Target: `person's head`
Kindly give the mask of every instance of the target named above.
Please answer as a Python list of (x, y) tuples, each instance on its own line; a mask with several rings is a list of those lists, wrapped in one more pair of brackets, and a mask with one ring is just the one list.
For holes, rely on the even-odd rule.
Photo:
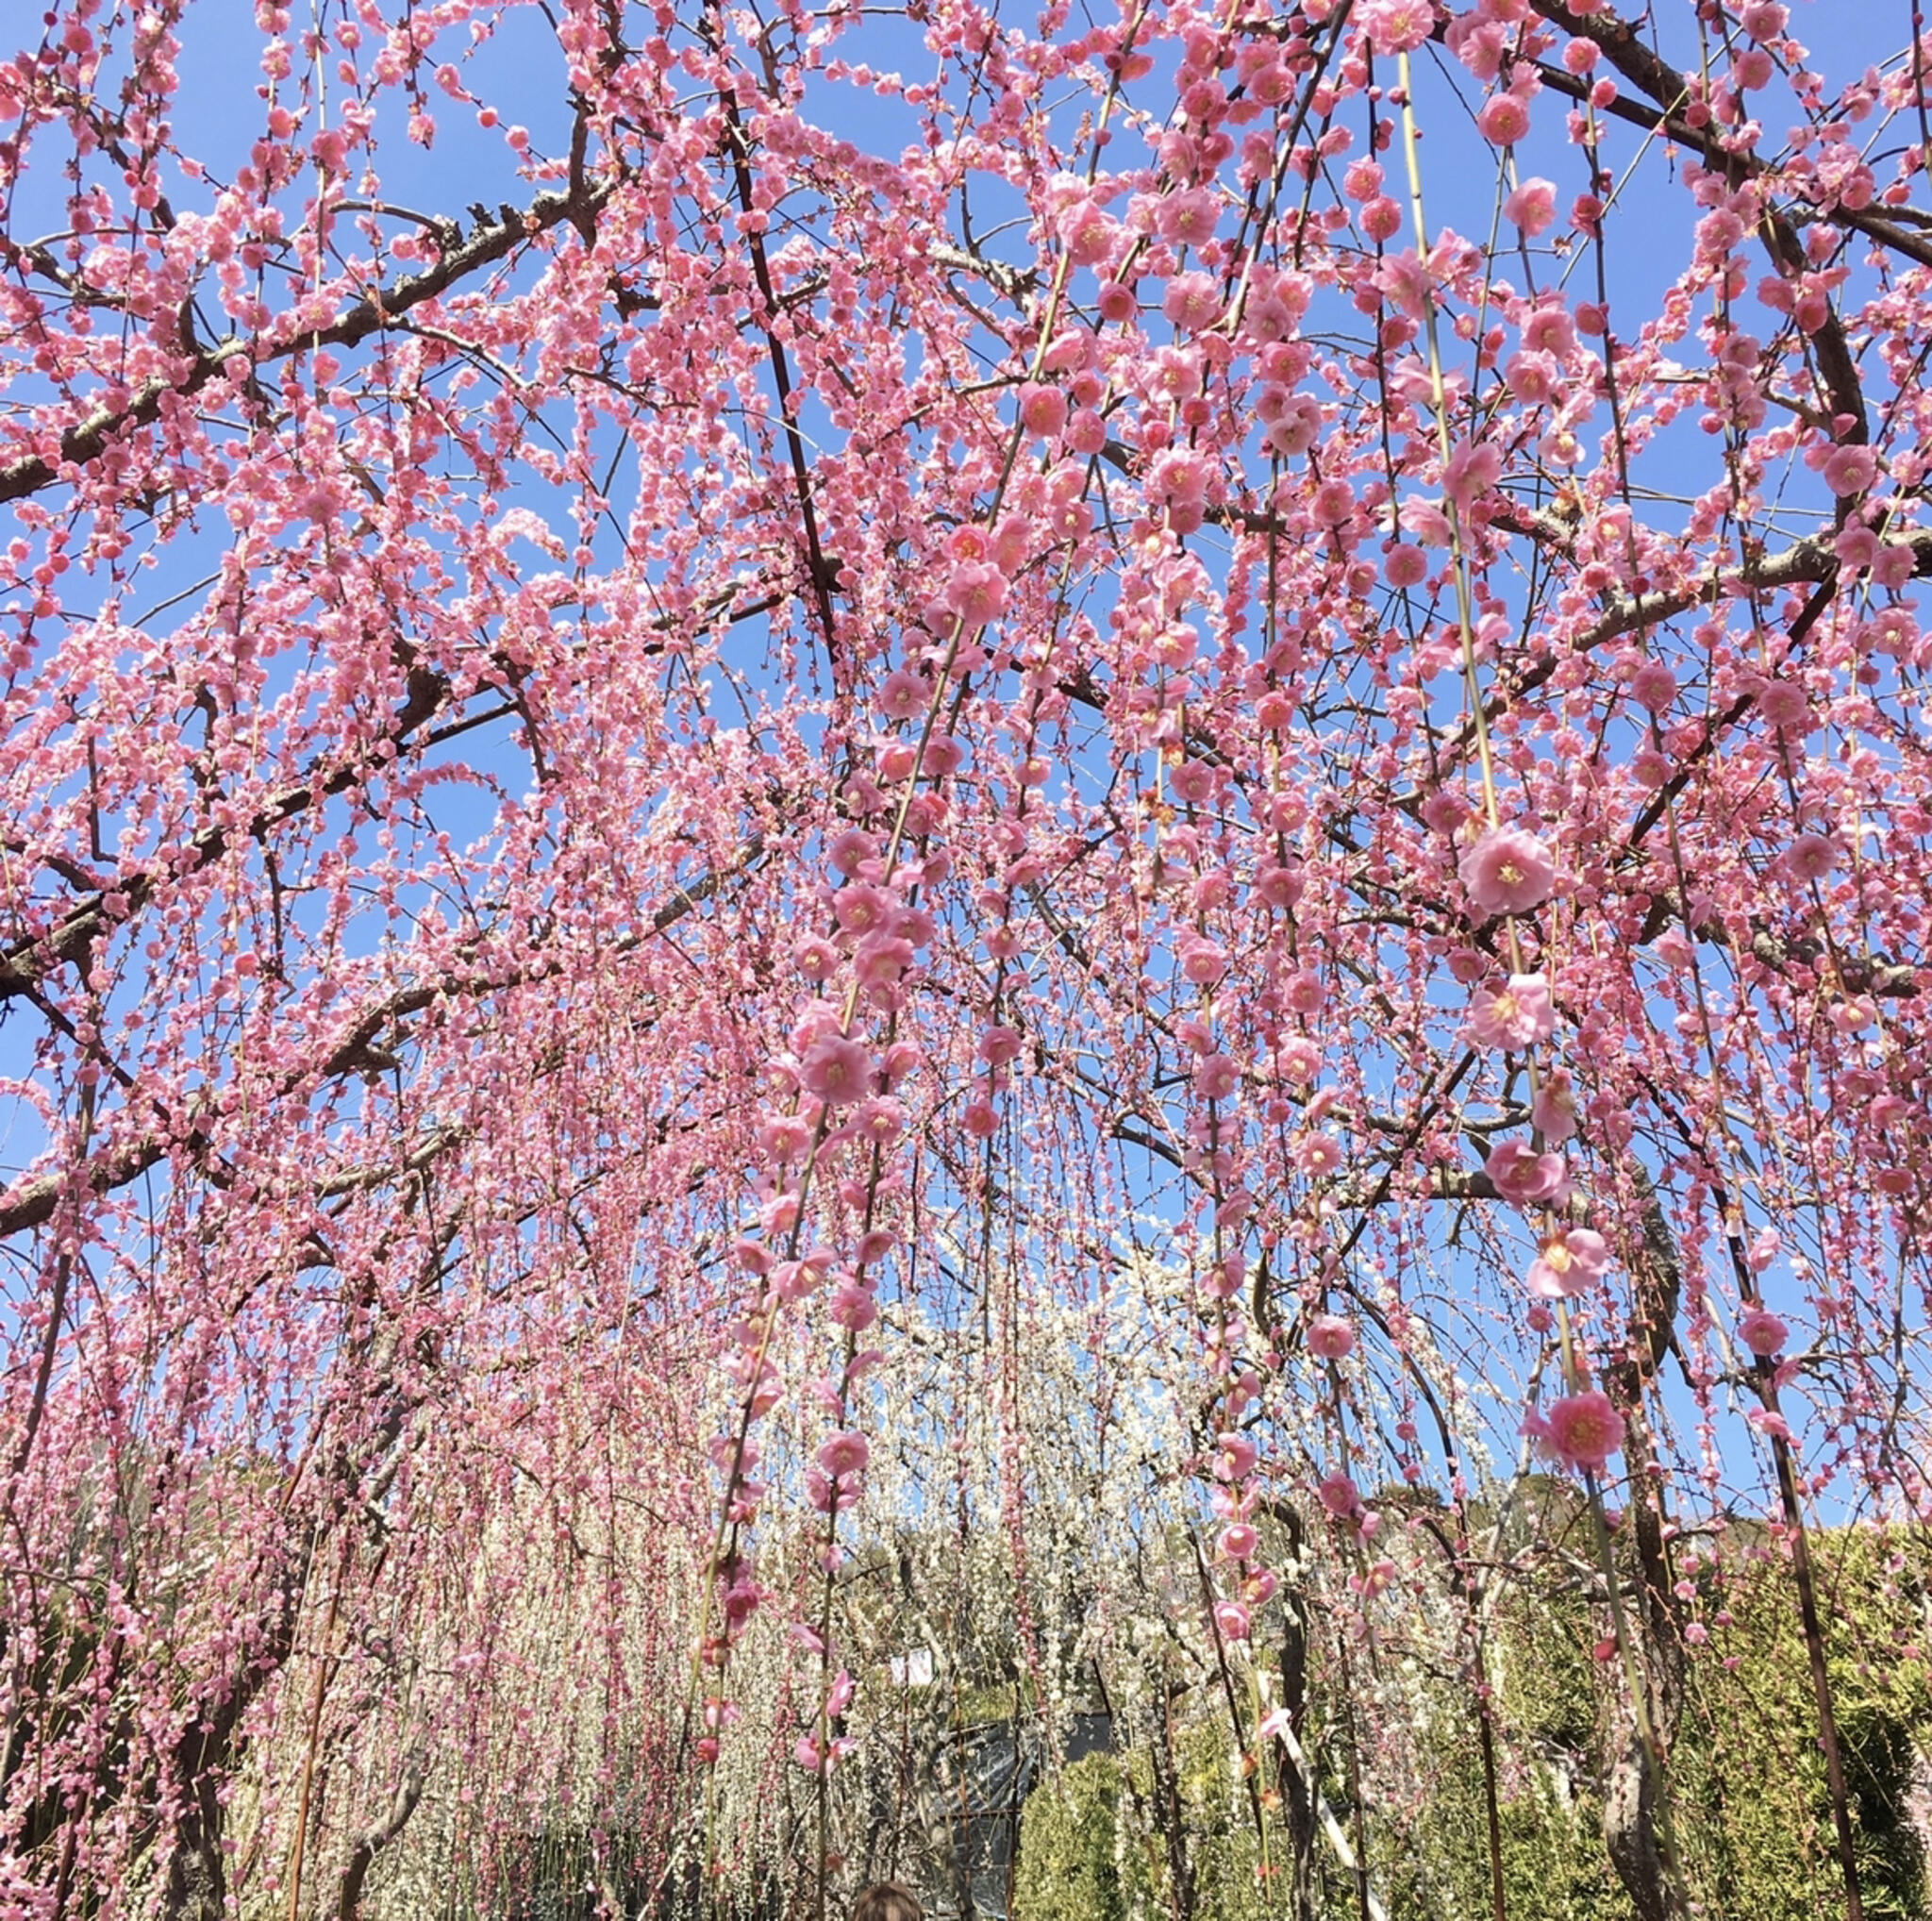
[(852, 1921), (924, 1921), (923, 1907), (911, 1892), (896, 1882), (886, 1882), (870, 1887), (860, 1895), (853, 1911)]

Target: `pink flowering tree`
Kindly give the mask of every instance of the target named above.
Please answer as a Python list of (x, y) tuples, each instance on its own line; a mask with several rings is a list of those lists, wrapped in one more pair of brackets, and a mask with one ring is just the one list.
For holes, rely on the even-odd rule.
[[(1811, 1533), (1824, 1520), (1924, 1527), (1932, 1055), (1920, 973), (1932, 882), (1925, 496), (1932, 422), (1931, 48), (1904, 7), (1571, 0), (1140, 0), (1112, 10), (333, 0), (310, 9), (59, 0), (0, 26), (1, 1063), (10, 1112), (0, 1216), (0, 1910), (21, 1915), (426, 1913), (454, 1876), (493, 1899), (545, 1823), (578, 1822), (604, 1910), (824, 1912), (863, 1859), (867, 1743), (903, 1632), (865, 1581), (941, 1517), (998, 1591), (1042, 1710), (1156, 1609), (1238, 1756), (1268, 1912), (1308, 1913), (1314, 1854), (1371, 1885), (1407, 1738), (1377, 1650), (1439, 1620), (1480, 1732), (1492, 1818), (1512, 1751), (1483, 1652), (1511, 1490), (1533, 1471), (1574, 1479), (1611, 1742), (1605, 1841), (1643, 1921), (1688, 1913), (1708, 1885), (1672, 1789), (1687, 1663), (1722, 1654), (1723, 1614), (1683, 1556), (1738, 1516), (1769, 1523), (1806, 1651), (1845, 1913), (1863, 1909)], [(1326, 1637), (1349, 1695), (1353, 1827), (1326, 1809), (1289, 1635)], [(1127, 1591), (1128, 1545), (1159, 1538), (1161, 1574)]]

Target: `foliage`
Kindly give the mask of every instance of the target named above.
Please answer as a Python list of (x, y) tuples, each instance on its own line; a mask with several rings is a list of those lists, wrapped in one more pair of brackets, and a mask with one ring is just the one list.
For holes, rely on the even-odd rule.
[[(1815, 1742), (1804, 1741), (1805, 1654), (1784, 1579), (1745, 1550), (1718, 1556), (1732, 1621), (1716, 1651), (1693, 1666), (1696, 1707), (1673, 1762), (1701, 1894), (1713, 1913), (1796, 1920), (1830, 1911), (1837, 1892), (1828, 1795)], [(1549, 1593), (1520, 1598), (1500, 1612), (1488, 1652), (1505, 1749), (1513, 1758), (1499, 1803), (1506, 1911), (1542, 1921), (1629, 1921), (1632, 1908), (1606, 1861), (1602, 1839), (1604, 1755), (1597, 1701), (1604, 1685), (1576, 1597)], [(1932, 1766), (1924, 1707), (1932, 1682), (1923, 1653), (1883, 1660), (1923, 1633), (1924, 1580), (1899, 1578), (1915, 1544), (1843, 1529), (1820, 1538), (1834, 1606), (1832, 1656), (1854, 1773), (1866, 1913), (1905, 1917), (1924, 1913), (1924, 1842), (1906, 1818), (1906, 1802)], [(1174, 1911), (1148, 1818), (1146, 1755), (1091, 1755), (1037, 1789), (1026, 1805), (1015, 1920), (1110, 1921)], [(1392, 1916), (1477, 1915), (1491, 1912), (1486, 1803), (1466, 1693), (1438, 1682), (1409, 1693), (1411, 1712), (1424, 1726), (1414, 1795), (1376, 1812), (1375, 1881)], [(1213, 1721), (1188, 1729), (1189, 1837), (1203, 1864), (1199, 1913), (1208, 1921), (1246, 1913), (1253, 1897), (1254, 1836), (1218, 1790), (1227, 1772)], [(1352, 1913), (1353, 1890), (1329, 1863), (1322, 1913)], [(1324, 1785), (1341, 1802), (1343, 1789), (1331, 1769)]]
[[(1710, 1824), (1716, 1898), (1737, 1910), (1798, 1921), (1832, 1904), (1838, 1885), (1825, 1772), (1815, 1740), (1805, 1737), (1806, 1651), (1775, 1552), (1737, 1571), (1723, 1596), (1733, 1621), (1713, 1637), (1724, 1659), (1694, 1667), (1695, 1760), (1686, 1772), (1702, 1816)], [(1857, 1820), (1867, 1913), (1906, 1918), (1925, 1912), (1927, 1837), (1910, 1823), (1909, 1807), (1932, 1762), (1924, 1702), (1932, 1696), (1932, 1670), (1923, 1645), (1926, 1565), (1924, 1543), (1849, 1532), (1823, 1540), (1833, 1694), (1838, 1701)]]
[[(1097, 1753), (1071, 1764), (1034, 1791), (1026, 1802), (1013, 1906), (1014, 1921), (1141, 1921), (1178, 1911), (1161, 1836), (1149, 1830), (1147, 1813), (1155, 1781), (1145, 1755)], [(1257, 1843), (1230, 1771), (1225, 1738), (1218, 1727), (1195, 1725), (1179, 1742), (1180, 1816), (1194, 1869), (1195, 1912), (1203, 1921), (1257, 1921), (1269, 1912), (1256, 1888)]]
[(1143, 1861), (1146, 1843), (1122, 1816), (1124, 1762), (1112, 1754), (1097, 1753), (1067, 1766), (1058, 1779), (1036, 1788), (1025, 1803), (1014, 1901), (1015, 1921), (1063, 1915), (1093, 1921), (1128, 1921), (1145, 1904), (1150, 1876)]

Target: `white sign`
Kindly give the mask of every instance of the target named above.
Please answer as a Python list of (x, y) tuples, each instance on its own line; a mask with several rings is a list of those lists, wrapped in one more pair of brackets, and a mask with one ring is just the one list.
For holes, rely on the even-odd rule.
[(907, 1655), (891, 1657), (890, 1665), (891, 1681), (894, 1686), (925, 1688), (931, 1685), (933, 1678), (933, 1657), (930, 1649), (921, 1648)]

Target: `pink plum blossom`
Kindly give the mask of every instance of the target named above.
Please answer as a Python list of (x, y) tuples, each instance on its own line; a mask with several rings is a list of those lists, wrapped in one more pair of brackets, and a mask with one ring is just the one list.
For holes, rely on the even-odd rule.
[(1540, 406), (1555, 400), (1563, 390), (1562, 368), (1554, 355), (1531, 349), (1525, 349), (1511, 356), (1503, 370), (1505, 383), (1514, 398), (1527, 405)]
[(1783, 856), (1783, 867), (1792, 878), (1801, 882), (1816, 882), (1828, 877), (1838, 863), (1839, 847), (1830, 836), (1807, 831), (1795, 837)]
[(884, 927), (891, 912), (891, 899), (884, 890), (862, 883), (853, 883), (839, 890), (834, 899), (834, 914), (841, 932), (856, 936), (861, 936)]
[(1648, 661), (1638, 669), (1629, 682), (1631, 693), (1641, 704), (1654, 712), (1665, 710), (1675, 701), (1679, 690), (1675, 676), (1668, 666), (1659, 661)]
[(1823, 473), (1826, 484), (1834, 493), (1841, 497), (1855, 496), (1869, 490), (1876, 476), (1876, 455), (1869, 445), (1858, 444), (1838, 447), (1824, 461)]
[(1332, 1314), (1322, 1314), (1314, 1317), (1308, 1325), (1307, 1343), (1310, 1352), (1323, 1360), (1337, 1361), (1344, 1359), (1353, 1351), (1356, 1342), (1354, 1330), (1345, 1319)]
[(1078, 264), (1091, 266), (1106, 259), (1112, 250), (1118, 229), (1115, 222), (1101, 206), (1083, 194), (1063, 209), (1058, 222), (1059, 234), (1070, 257)]
[(874, 836), (860, 828), (847, 828), (834, 837), (827, 849), (828, 863), (839, 873), (849, 877), (855, 875), (863, 864), (877, 852), (877, 844)]
[(1285, 1081), (1294, 1084), (1305, 1083), (1312, 1079), (1321, 1070), (1322, 1051), (1314, 1041), (1303, 1036), (1293, 1036), (1284, 1041), (1277, 1049), (1274, 1058), (1274, 1072)]
[(1241, 1292), (1245, 1274), (1244, 1261), (1241, 1255), (1235, 1254), (1208, 1266), (1201, 1279), (1202, 1292), (1211, 1300), (1231, 1300)]
[(1538, 1436), (1555, 1459), (1572, 1469), (1601, 1472), (1610, 1456), (1622, 1450), (1626, 1433), (1625, 1422), (1606, 1395), (1598, 1390), (1587, 1390), (1554, 1400), (1542, 1412)]
[(1405, 543), (1391, 543), (1385, 558), (1384, 566), (1385, 576), (1391, 586), (1402, 589), (1417, 586), (1428, 576), (1429, 565), (1426, 557), (1421, 549)]
[(1532, 1101), (1530, 1121), (1548, 1147), (1559, 1147), (1574, 1137), (1577, 1130), (1578, 1112), (1573, 1077), (1566, 1068), (1554, 1068), (1545, 1073)]
[(872, 1289), (857, 1281), (849, 1281), (833, 1290), (827, 1312), (835, 1324), (854, 1332), (863, 1331), (878, 1320), (877, 1299)]
[(1533, 309), (1521, 324), (1521, 339), (1525, 349), (1553, 354), (1559, 360), (1567, 359), (1576, 349), (1575, 325), (1570, 312), (1557, 301), (1545, 300)]
[(1503, 467), (1502, 452), (1491, 441), (1465, 442), (1454, 449), (1442, 472), (1444, 495), (1465, 510), (1485, 492), (1495, 485)]
[(1028, 432), (1040, 438), (1051, 439), (1062, 432), (1068, 418), (1068, 403), (1063, 390), (1050, 384), (1033, 383), (1023, 390), (1020, 406), (1021, 417)]
[(1569, 1183), (1564, 1156), (1555, 1152), (1539, 1152), (1526, 1143), (1510, 1139), (1497, 1145), (1485, 1157), (1485, 1171), (1502, 1198), (1521, 1207), (1541, 1203), (1559, 1204), (1568, 1193)]
[(805, 1734), (793, 1743), (792, 1758), (796, 1765), (807, 1772), (817, 1773), (829, 1769), (852, 1751), (853, 1744), (848, 1737), (838, 1737), (823, 1746), (817, 1734)]
[(1318, 1484), (1316, 1493), (1323, 1507), (1333, 1519), (1349, 1520), (1359, 1512), (1362, 1505), (1360, 1495), (1352, 1478), (1346, 1473), (1337, 1472), (1324, 1477)]
[(1178, 956), (1184, 976), (1196, 985), (1210, 986), (1222, 978), (1228, 967), (1228, 955), (1217, 943), (1191, 935), (1181, 944)]
[(1203, 273), (1193, 272), (1176, 276), (1168, 282), (1163, 300), (1163, 313), (1167, 319), (1191, 331), (1199, 331), (1210, 326), (1220, 311), (1221, 301), (1220, 291), (1214, 277)]
[(922, 676), (902, 668), (891, 672), (881, 685), (875, 700), (880, 711), (893, 721), (908, 722), (923, 717), (932, 699), (932, 684)]
[(1008, 585), (995, 562), (969, 560), (957, 565), (944, 586), (943, 594), (945, 608), (958, 617), (965, 629), (973, 632), (996, 618), (1006, 604)]
[(1602, 1236), (1590, 1229), (1576, 1228), (1546, 1239), (1529, 1271), (1528, 1281), (1533, 1293), (1545, 1298), (1576, 1298), (1605, 1275), (1608, 1261), (1608, 1248)]
[(1548, 898), (1556, 884), (1556, 863), (1543, 841), (1523, 829), (1495, 828), (1484, 832), (1464, 850), (1457, 864), (1460, 877), (1475, 906), (1487, 914), (1519, 914), (1538, 907)]
[(1389, 58), (1419, 48), (1427, 42), (1435, 27), (1435, 8), (1432, 0), (1360, 0), (1355, 15), (1377, 55)]
[(1005, 1066), (1019, 1057), (1024, 1042), (1017, 1029), (1004, 1024), (995, 1024), (986, 1028), (980, 1035), (976, 1051), (980, 1060), (995, 1067)]
[(1340, 1144), (1328, 1134), (1311, 1131), (1303, 1134), (1294, 1144), (1293, 1156), (1296, 1166), (1303, 1174), (1311, 1178), (1321, 1178), (1336, 1172), (1341, 1165), (1342, 1156)]
[(1761, 1307), (1755, 1307), (1742, 1315), (1738, 1324), (1739, 1339), (1755, 1355), (1771, 1358), (1780, 1352), (1790, 1338), (1790, 1328), (1779, 1316)]
[(1298, 902), (1304, 890), (1304, 881), (1298, 870), (1288, 866), (1271, 865), (1257, 871), (1255, 879), (1255, 892), (1271, 907), (1284, 910), (1291, 909)]
[(1484, 138), (1495, 145), (1507, 146), (1513, 144), (1527, 133), (1530, 123), (1528, 108), (1521, 96), (1513, 92), (1500, 92), (1491, 96), (1477, 115), (1477, 125)]
[(1464, 1029), (1477, 1045), (1517, 1051), (1549, 1039), (1555, 1028), (1555, 1008), (1546, 978), (1541, 975), (1512, 975), (1500, 991), (1479, 986), (1474, 996)]
[(1392, 196), (1382, 194), (1364, 204), (1359, 218), (1359, 224), (1364, 234), (1372, 241), (1388, 242), (1400, 232), (1404, 218), (1400, 205)]
[(1284, 979), (1281, 990), (1283, 1001), (1292, 1011), (1307, 1016), (1318, 1014), (1326, 1004), (1327, 994), (1326, 986), (1320, 975), (1311, 969), (1298, 969)]
[(870, 1450), (866, 1437), (859, 1433), (848, 1431), (835, 1435), (821, 1445), (815, 1457), (821, 1468), (833, 1478), (842, 1478), (861, 1473), (868, 1464)]
[(1537, 238), (1554, 223), (1556, 216), (1556, 188), (1552, 182), (1539, 176), (1531, 176), (1523, 180), (1507, 197), (1504, 207), (1505, 215), (1529, 238)]
[(815, 1466), (808, 1469), (804, 1478), (808, 1502), (816, 1512), (829, 1515), (842, 1513), (858, 1506), (861, 1496), (861, 1483), (858, 1477), (833, 1477)]
[(1214, 1471), (1218, 1478), (1229, 1481), (1243, 1480), (1253, 1470), (1257, 1461), (1257, 1453), (1254, 1444), (1247, 1437), (1235, 1433), (1223, 1433), (1218, 1440)]
[(781, 1164), (801, 1159), (809, 1148), (812, 1137), (812, 1126), (801, 1115), (790, 1113), (767, 1114), (759, 1123), (758, 1135), (760, 1148), (771, 1160)]
[(801, 1083), (814, 1095), (832, 1108), (850, 1106), (864, 1098), (869, 1090), (873, 1067), (869, 1054), (861, 1043), (832, 1032), (817, 1041), (804, 1058), (799, 1070)]
[(1251, 1620), (1249, 1610), (1243, 1603), (1232, 1600), (1224, 1600), (1216, 1604), (1213, 1612), (1216, 1626), (1222, 1638), (1233, 1642), (1246, 1641), (1250, 1633)]
[(1767, 682), (1757, 697), (1757, 710), (1769, 725), (1780, 731), (1794, 731), (1806, 728), (1810, 722), (1810, 707), (1803, 686), (1790, 680), (1778, 679)]
[(1177, 799), (1192, 805), (1205, 804), (1212, 798), (1216, 787), (1215, 770), (1210, 766), (1200, 761), (1189, 760), (1181, 763), (1173, 770), (1169, 777), (1169, 788)]

